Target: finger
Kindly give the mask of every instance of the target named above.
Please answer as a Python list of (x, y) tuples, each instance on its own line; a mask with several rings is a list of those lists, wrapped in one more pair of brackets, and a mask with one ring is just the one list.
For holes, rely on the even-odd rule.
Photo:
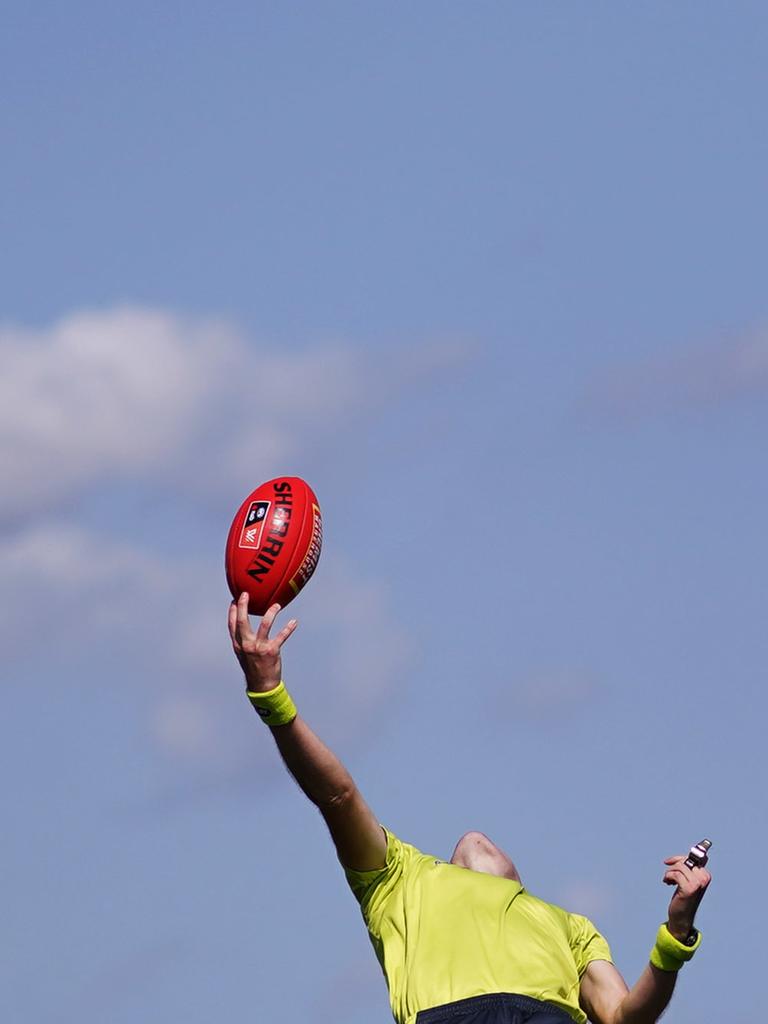
[(704, 858), (701, 863), (697, 863), (692, 867), (687, 863), (688, 855), (665, 858), (664, 863), (673, 869), (679, 869), (686, 873), (686, 877), (694, 877), (689, 873), (701, 869), (706, 862), (706, 858)]
[(233, 644), (237, 645), (237, 637), (236, 633), (237, 627), (237, 605), (234, 600), (229, 604), (228, 615), (228, 627), (231, 640)]
[(689, 869), (689, 876), (691, 881), (691, 885), (699, 889), (706, 888), (706, 887), (711, 879), (710, 873), (703, 868), (696, 865), (693, 869)]
[(269, 632), (274, 621), (281, 608), (280, 604), (272, 604), (267, 610), (261, 621), (256, 635), (258, 640), (265, 641), (269, 639)]
[(275, 638), (279, 648), (281, 647), (292, 634), (295, 630), (298, 624), (297, 619), (291, 619)]
[(689, 876), (683, 868), (679, 867), (675, 867), (667, 871), (664, 876), (663, 880), (665, 884), (672, 885), (676, 884), (682, 887), (688, 884), (691, 880)]
[(680, 894), (685, 896), (689, 894), (687, 881), (683, 878), (678, 876), (669, 875), (664, 877), (663, 881), (665, 885), (676, 887)]
[(685, 865), (672, 868), (666, 874), (664, 880), (667, 884), (678, 884), (681, 895), (688, 897), (706, 888), (707, 883), (703, 880), (709, 873), (699, 868), (690, 869)]
[(252, 631), (248, 614), (249, 596), (247, 592), (243, 592), (238, 599), (236, 609), (236, 623), (238, 640), (242, 641), (252, 636)]

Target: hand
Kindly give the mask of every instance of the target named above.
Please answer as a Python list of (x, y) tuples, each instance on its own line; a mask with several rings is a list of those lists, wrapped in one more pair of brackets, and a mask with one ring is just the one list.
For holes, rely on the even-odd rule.
[(273, 604), (264, 615), (256, 633), (252, 629), (248, 614), (249, 595), (243, 592), (237, 602), (230, 603), (228, 621), (229, 631), (234, 651), (245, 675), (247, 689), (252, 692), (263, 692), (273, 689), (279, 685), (282, 673), (281, 658), (281, 647), (294, 631), (298, 621), (292, 618), (273, 640), (269, 638), (269, 632), (280, 609), (280, 604)]
[(669, 906), (667, 927), (669, 931), (678, 941), (685, 942), (692, 931), (695, 913), (711, 880), (711, 875), (703, 866), (708, 861), (705, 857), (700, 866), (690, 868), (685, 865), (687, 855), (683, 854), (668, 858), (664, 862), (668, 867), (663, 879), (665, 884), (677, 886)]

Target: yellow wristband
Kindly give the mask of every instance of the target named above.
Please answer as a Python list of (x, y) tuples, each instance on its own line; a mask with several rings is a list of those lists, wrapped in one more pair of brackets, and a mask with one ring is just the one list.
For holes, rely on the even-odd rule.
[(665, 923), (661, 925), (657, 933), (656, 942), (650, 954), (650, 961), (652, 965), (665, 972), (674, 972), (679, 970), (685, 962), (691, 959), (701, 942), (701, 933), (696, 931), (696, 940), (691, 946), (682, 943), (672, 936)]
[(297, 716), (297, 709), (282, 680), (278, 686), (269, 691), (263, 692), (245, 691), (256, 711), (263, 721), (270, 726), (289, 724)]

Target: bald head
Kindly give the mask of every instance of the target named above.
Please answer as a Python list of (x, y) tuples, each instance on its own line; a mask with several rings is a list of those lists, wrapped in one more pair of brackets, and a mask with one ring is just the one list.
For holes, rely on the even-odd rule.
[(497, 876), (520, 882), (520, 876), (514, 863), (505, 852), (498, 847), (483, 833), (476, 831), (471, 831), (464, 834), (458, 842), (450, 859), (450, 863), (467, 869)]

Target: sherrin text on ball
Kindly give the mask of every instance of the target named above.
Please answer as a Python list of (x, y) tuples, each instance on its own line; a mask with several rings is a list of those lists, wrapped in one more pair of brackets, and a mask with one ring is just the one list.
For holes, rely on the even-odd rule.
[(318, 501), (311, 487), (301, 478), (284, 476), (265, 482), (248, 495), (236, 513), (228, 535), (225, 557), (225, 567), (228, 586), (235, 600), (245, 591), (250, 595), (249, 614), (263, 615), (272, 604), (287, 605), (307, 583), (317, 566), (322, 546), (322, 520)]

